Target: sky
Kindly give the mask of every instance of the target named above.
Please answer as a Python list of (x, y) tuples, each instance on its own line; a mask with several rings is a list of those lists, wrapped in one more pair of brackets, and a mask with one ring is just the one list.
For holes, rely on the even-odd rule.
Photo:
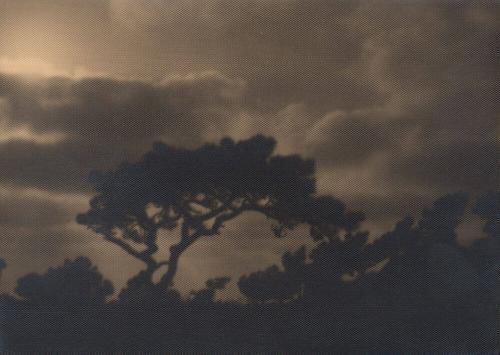
[[(124, 160), (135, 161), (157, 141), (190, 148), (228, 136), (240, 140), (259, 133), (276, 137), (280, 154), (298, 153), (317, 160), (318, 192), (341, 198), (352, 209), (367, 211), (365, 226), (375, 237), (407, 214), (416, 214), (441, 194), (462, 190), (474, 195), (499, 188), (498, 138), (500, 57), (500, 5), (497, 1), (383, 0), (379, 1), (287, 0), (0, 0), (0, 255), (7, 263), (0, 289), (11, 292), (18, 277), (32, 271), (41, 272), (71, 256), (88, 255), (118, 290), (142, 265), (75, 222), (75, 214), (86, 211), (92, 191), (87, 178), (92, 169), (111, 169)], [(197, 243), (182, 259), (176, 285), (183, 291), (201, 288), (208, 277), (226, 275), (233, 276), (232, 289), (239, 275), (275, 264), (284, 251), (310, 241), (303, 231), (279, 240), (274, 239), (265, 221), (252, 214), (229, 223), (220, 237)], [(468, 233), (478, 222), (470, 219), (463, 228), (464, 239), (475, 237)], [(164, 233), (165, 245), (178, 236)]]

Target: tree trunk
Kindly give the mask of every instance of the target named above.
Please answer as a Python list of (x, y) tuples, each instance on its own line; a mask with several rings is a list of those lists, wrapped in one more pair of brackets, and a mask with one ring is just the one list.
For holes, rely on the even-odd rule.
[(168, 261), (168, 267), (166, 272), (161, 278), (157, 285), (166, 290), (173, 285), (173, 280), (176, 274), (178, 268), (178, 264), (179, 258), (182, 253), (186, 248), (179, 249), (179, 245), (171, 247), (171, 252), (170, 257)]
[(170, 247), (170, 256), (168, 262), (168, 268), (166, 273), (162, 277), (158, 285), (162, 288), (166, 290), (173, 285), (173, 280), (176, 274), (178, 267), (178, 263), (179, 259), (183, 252), (199, 238), (202, 234), (196, 233), (189, 235), (189, 231), (188, 224), (184, 223), (182, 227), (181, 237), (181, 241), (177, 244)]
[(145, 271), (145, 275), (147, 276), (147, 281), (152, 284), (153, 284), (153, 274), (158, 270), (160, 266), (156, 265), (158, 264), (154, 264), (150, 263), (152, 264), (147, 264), (147, 267)]

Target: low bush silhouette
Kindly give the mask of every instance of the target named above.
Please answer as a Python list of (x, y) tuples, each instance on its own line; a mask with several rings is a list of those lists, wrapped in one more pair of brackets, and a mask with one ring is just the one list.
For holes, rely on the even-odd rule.
[(31, 273), (19, 279), (17, 283), (16, 293), (30, 303), (42, 306), (50, 306), (73, 307), (97, 305), (104, 304), (107, 296), (113, 294), (113, 284), (108, 280), (104, 279), (96, 267), (92, 265), (89, 259), (85, 257), (79, 257), (74, 260), (67, 259), (62, 266), (55, 268), (51, 268), (44, 274)]
[(191, 291), (191, 302), (195, 304), (210, 304), (214, 302), (215, 298), (216, 292), (225, 288), (230, 279), (229, 277), (217, 277), (219, 278), (210, 279), (206, 281), (206, 288), (199, 290), (195, 291)]
[(252, 301), (264, 303), (269, 301), (282, 302), (301, 296), (304, 279), (305, 248), (303, 247), (294, 253), (288, 252), (283, 255), (282, 262), (284, 269), (282, 272), (277, 265), (271, 266), (264, 270), (253, 273), (249, 275), (244, 275), (239, 279), (238, 284), (240, 292)]

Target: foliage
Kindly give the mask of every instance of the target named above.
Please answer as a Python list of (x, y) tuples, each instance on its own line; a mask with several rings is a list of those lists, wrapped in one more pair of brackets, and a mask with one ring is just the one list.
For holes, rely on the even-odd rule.
[(305, 257), (306, 257), (305, 249), (303, 246), (294, 253), (287, 252), (282, 256), (283, 271), (276, 265), (271, 266), (264, 270), (255, 272), (248, 275), (243, 275), (238, 282), (238, 286), (241, 292), (249, 299), (258, 302), (264, 302), (275, 301), (282, 302), (293, 298), (301, 293), (304, 274)]
[(79, 257), (74, 260), (67, 259), (62, 266), (54, 268), (49, 268), (45, 274), (32, 273), (22, 277), (17, 281), (16, 293), (20, 296), (32, 303), (43, 306), (53, 306), (74, 307), (103, 304), (107, 296), (113, 294), (113, 286), (111, 282), (103, 278), (97, 268), (93, 266), (88, 258), (84, 257)]
[(230, 277), (220, 277), (216, 278), (210, 279), (206, 281), (206, 288), (199, 290), (195, 291), (191, 291), (191, 302), (198, 304), (210, 304), (214, 302), (216, 292), (219, 290), (223, 290), (230, 281)]

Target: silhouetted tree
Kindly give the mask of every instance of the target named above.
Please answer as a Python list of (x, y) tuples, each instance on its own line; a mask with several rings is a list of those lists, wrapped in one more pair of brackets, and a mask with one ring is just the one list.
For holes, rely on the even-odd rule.
[(169, 289), (166, 291), (159, 288), (153, 283), (147, 271), (142, 271), (127, 281), (126, 287), (120, 291), (118, 298), (119, 302), (125, 304), (142, 306), (147, 305), (156, 306), (160, 304), (167, 305), (178, 304), (182, 301), (180, 293), (174, 289)]
[(6, 262), (2, 259), (0, 257), (0, 282), (1, 282), (3, 271), (6, 267), (7, 266)]
[(238, 282), (238, 286), (241, 292), (249, 299), (258, 302), (263, 302), (276, 301), (281, 302), (289, 300), (302, 293), (302, 287), (305, 268), (305, 260), (306, 258), (305, 247), (302, 247), (293, 253), (287, 252), (282, 256), (283, 272), (276, 264), (262, 271), (258, 271), (241, 277)]
[(22, 277), (17, 282), (16, 293), (27, 300), (34, 304), (44, 306), (56, 306), (73, 307), (103, 304), (107, 296), (113, 294), (113, 286), (111, 282), (103, 278), (102, 274), (98, 271), (97, 267), (92, 265), (90, 260), (85, 257), (79, 257), (74, 260), (67, 259), (62, 266), (55, 268), (49, 268), (45, 274), (41, 275), (36, 273), (32, 273)]
[[(436, 301), (430, 298), (437, 297), (466, 297), (466, 289), (471, 292), (471, 285), (462, 284), (462, 295), (458, 292), (453, 291), (453, 287), (458, 287), (459, 279), (471, 279), (470, 268), (457, 241), (456, 229), (462, 220), (468, 200), (467, 195), (463, 193), (456, 193), (444, 196), (436, 200), (430, 208), (425, 208), (422, 212), (420, 220), (416, 224), (413, 218), (408, 217), (398, 223), (395, 229), (374, 242), (369, 254), (374, 253), (373, 248), (383, 252), (382, 257), (388, 261), (378, 275), (378, 284), (377, 288), (380, 298), (383, 302), (395, 305), (421, 307), (416, 304), (430, 304)], [(450, 273), (455, 268), (459, 268), (456, 275), (452, 277)]]
[(420, 236), (428, 243), (444, 243), (456, 245), (457, 241), (456, 229), (461, 222), (468, 202), (468, 197), (466, 193), (459, 192), (441, 197), (434, 202), (432, 208), (423, 210), (421, 218), (416, 229)]
[[(222, 139), (219, 144), (207, 144), (193, 150), (177, 148), (158, 143), (135, 164), (125, 163), (113, 171), (92, 173), (91, 181), (97, 193), (90, 201), (90, 211), (78, 216), (77, 220), (103, 236), (107, 240), (119, 246), (130, 255), (144, 262), (147, 267), (140, 279), (151, 280), (153, 273), (165, 264), (167, 269), (157, 285), (164, 290), (171, 286), (178, 267), (178, 261), (183, 252), (199, 239), (219, 234), (225, 223), (248, 211), (258, 212), (274, 220), (273, 232), (278, 236), (284, 235), (285, 231), (301, 223), (309, 223), (318, 229), (324, 224), (334, 225), (341, 229), (356, 225), (364, 217), (359, 213), (349, 213), (341, 202), (329, 197), (315, 197), (314, 162), (295, 155), (284, 156), (272, 155), (276, 144), (274, 139), (258, 135), (250, 139), (236, 142), (228, 138)], [(159, 230), (164, 229), (171, 230), (180, 225), (180, 241), (171, 246), (169, 259), (161, 261), (154, 258), (159, 248)]]
[(472, 245), (467, 249), (469, 258), (480, 274), (481, 286), (485, 294), (496, 303), (500, 303), (500, 192), (490, 192), (479, 197), (472, 211), (480, 216), (484, 221), (483, 230), (487, 236), (474, 241)]
[(230, 279), (229, 277), (219, 277), (217, 278), (210, 279), (206, 281), (206, 288), (199, 290), (195, 291), (191, 291), (191, 301), (196, 304), (209, 304), (214, 302), (216, 292), (219, 290), (223, 290), (226, 286)]
[(500, 192), (489, 192), (479, 197), (474, 207), (473, 211), (485, 221), (483, 231), (490, 236), (494, 238), (500, 238)]
[(288, 276), (291, 282), (296, 285), (299, 289), (298, 294), (302, 297), (302, 285), (306, 271), (306, 267), (305, 269), (307, 255), (305, 246), (302, 246), (294, 252), (285, 252), (282, 257), (282, 264), (285, 272)]
[[(374, 349), (381, 344), (381, 350), (399, 352), (412, 352), (425, 348), (434, 351), (473, 351), (484, 344), (485, 349), (493, 349), (498, 340), (497, 306), (500, 293), (498, 250), (491, 237), (478, 240), (469, 249), (457, 243), (457, 228), (462, 220), (467, 206), (467, 194), (457, 193), (440, 198), (422, 212), (421, 218), (416, 222), (410, 217), (403, 218), (393, 230), (372, 241), (368, 241), (368, 234), (355, 229), (340, 231), (335, 228), (324, 228), (320, 231), (311, 230), (311, 235), (318, 243), (313, 249), (305, 266), (304, 289), (304, 303), (310, 318), (295, 321), (295, 309), (290, 315), (292, 332), (301, 329), (297, 346), (305, 342), (320, 343), (319, 349), (337, 351), (345, 346), (345, 351)], [(494, 212), (498, 205), (491, 196), (480, 198), (481, 210), (476, 206), (475, 210), (481, 212), (486, 221), (485, 231), (493, 230), (491, 220), (497, 218), (498, 214)], [(257, 294), (270, 293), (274, 286), (269, 276), (263, 277), (264, 272), (253, 273), (252, 287), (247, 276), (247, 289)], [(334, 329), (339, 326), (347, 328), (334, 335), (324, 329)], [(473, 265), (473, 259), (484, 266), (480, 273)], [(280, 271), (274, 266), (274, 273)], [(260, 291), (255, 285), (265, 289)]]
[(258, 302), (279, 301), (281, 302), (293, 296), (299, 290), (292, 288), (286, 274), (276, 265), (273, 265), (262, 271), (258, 271), (241, 277), (238, 283), (238, 287), (243, 294), (250, 299)]
[(498, 340), (498, 321), (495, 308), (487, 306), (486, 294), (494, 289), (493, 284), (482, 289), (481, 284), (488, 279), (478, 268), (474, 266), (476, 257), (471, 257), (471, 253), (480, 241), (475, 242), (470, 248), (460, 245), (457, 240), (457, 228), (463, 219), (468, 200), (467, 195), (463, 193), (455, 193), (439, 198), (429, 209), (425, 209), (419, 222), (410, 229), (414, 241), (409, 247), (401, 248), (400, 252), (391, 259), (378, 275), (377, 285), (380, 302), (400, 310), (399, 319), (400, 324), (406, 324), (405, 337), (413, 331), (421, 337), (421, 344), (427, 346), (433, 343), (436, 349), (451, 351), (472, 352), (478, 348), (478, 344), (487, 344)]

